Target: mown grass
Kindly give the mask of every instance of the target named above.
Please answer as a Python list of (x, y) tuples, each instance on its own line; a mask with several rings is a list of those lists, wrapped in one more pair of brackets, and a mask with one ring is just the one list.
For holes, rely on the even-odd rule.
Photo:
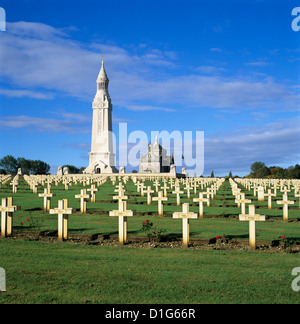
[(299, 303), (300, 299), (299, 293), (294, 292), (291, 288), (291, 282), (295, 278), (291, 276), (292, 269), (299, 266), (299, 259), (289, 254), (277, 254), (265, 252), (210, 251), (202, 250), (167, 249), (135, 249), (128, 247), (101, 247), (76, 245), (67, 243), (59, 244), (19, 241), (10, 241), (0, 240), (1, 267), (7, 270), (7, 291), (0, 294), (0, 303), (58, 303), (149, 304), (242, 303)]

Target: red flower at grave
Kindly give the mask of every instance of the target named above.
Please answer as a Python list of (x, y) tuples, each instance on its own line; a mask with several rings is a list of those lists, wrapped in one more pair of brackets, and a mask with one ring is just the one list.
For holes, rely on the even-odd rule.
[(146, 222), (143, 222), (143, 225), (146, 225)]
[(283, 236), (282, 237), (283, 240), (287, 238), (286, 237), (285, 235)]
[(24, 225), (23, 221), (21, 224), (22, 225)]
[(221, 236), (217, 236), (216, 239), (221, 239)]
[(27, 222), (31, 221), (29, 220), (31, 219), (27, 219)]

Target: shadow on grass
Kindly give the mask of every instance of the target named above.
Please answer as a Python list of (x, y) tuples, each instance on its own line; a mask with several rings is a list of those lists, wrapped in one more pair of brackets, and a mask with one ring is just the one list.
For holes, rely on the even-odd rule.
[[(249, 234), (242, 234), (240, 235), (226, 235), (226, 239), (230, 240), (245, 239), (249, 239)], [(213, 238), (209, 239), (209, 244), (216, 244), (217, 239), (216, 238)]]
[(43, 208), (37, 207), (39, 208), (26, 209), (23, 211), (43, 211)]

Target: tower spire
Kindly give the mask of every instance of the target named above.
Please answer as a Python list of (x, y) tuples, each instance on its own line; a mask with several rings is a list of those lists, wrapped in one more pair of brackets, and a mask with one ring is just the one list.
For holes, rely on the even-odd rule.
[(109, 81), (104, 65), (104, 57), (102, 57), (102, 64), (100, 72), (97, 79), (97, 82), (105, 81)]

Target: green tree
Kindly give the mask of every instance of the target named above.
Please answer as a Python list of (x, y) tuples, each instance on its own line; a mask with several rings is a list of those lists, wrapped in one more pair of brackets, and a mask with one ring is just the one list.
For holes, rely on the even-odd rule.
[(216, 177), (214, 175), (214, 171), (212, 171), (211, 174), (211, 178), (212, 178)]
[(270, 169), (267, 167), (265, 166), (257, 170), (255, 174), (257, 178), (263, 178), (268, 176), (271, 175)]
[(69, 169), (69, 173), (72, 174), (76, 174), (83, 173), (80, 171), (82, 170), (76, 167), (77, 166), (69, 165), (64, 165), (61, 167), (65, 168), (63, 167), (68, 167)]
[(261, 162), (256, 162), (251, 165), (251, 170), (254, 174), (260, 169), (264, 167), (265, 167), (265, 163)]
[(298, 164), (296, 164), (294, 168), (290, 171), (290, 178), (295, 179), (300, 179), (300, 165)]
[(233, 178), (232, 173), (232, 171), (230, 171), (229, 174), (229, 178)]
[(34, 161), (23, 158), (18, 158), (17, 160), (18, 168), (21, 168), (23, 173), (24, 174), (28, 174), (28, 175), (32, 174), (33, 166), (33, 162)]
[(34, 160), (36, 161), (32, 161), (33, 163), (32, 173), (35, 175), (42, 174), (48, 174), (50, 170), (50, 166), (46, 163), (42, 161), (38, 160)]
[(8, 155), (4, 157), (0, 160), (0, 167), (7, 173), (5, 174), (9, 174), (13, 175), (17, 173), (18, 165), (17, 159), (10, 155)]

